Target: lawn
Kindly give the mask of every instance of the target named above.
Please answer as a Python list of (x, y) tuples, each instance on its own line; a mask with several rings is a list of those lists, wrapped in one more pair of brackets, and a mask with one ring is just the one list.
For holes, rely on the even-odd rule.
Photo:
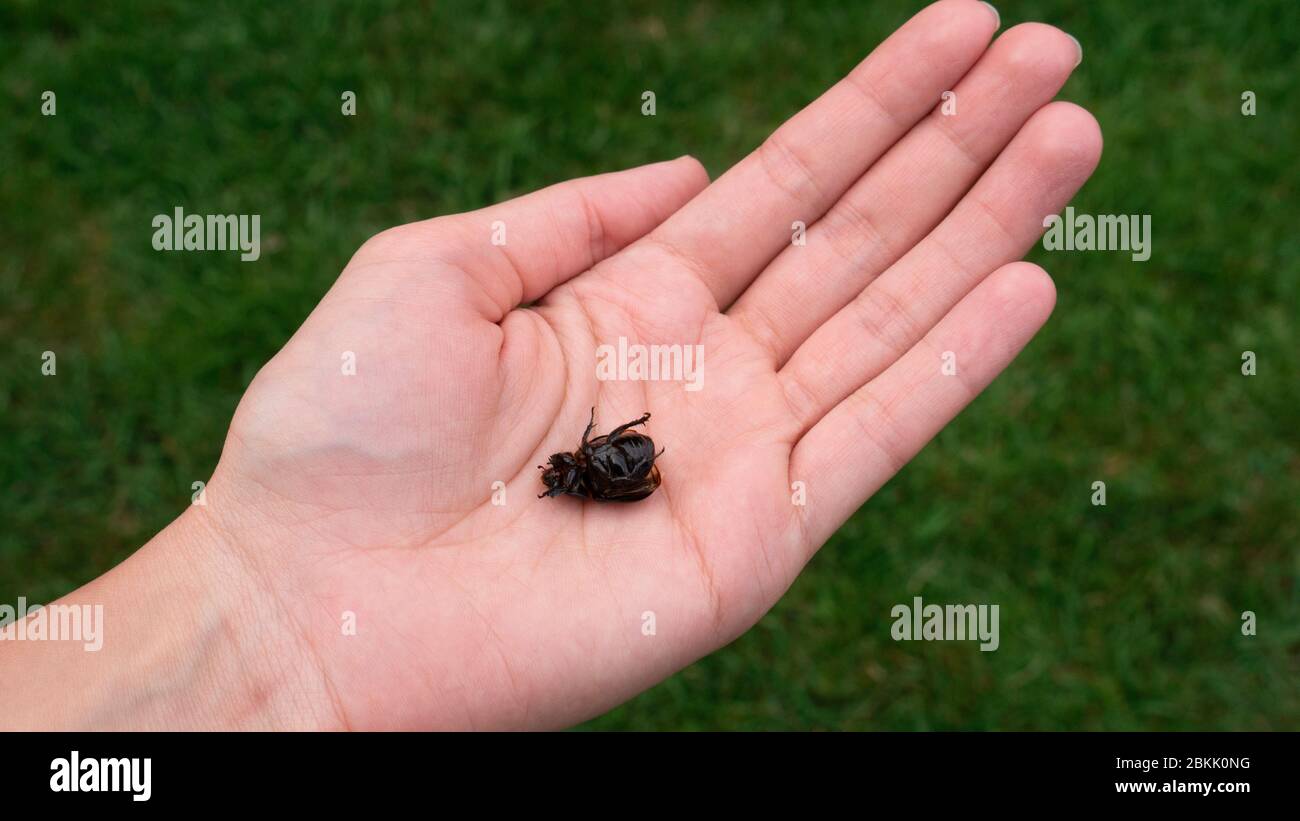
[[(1012, 368), (834, 537), (778, 606), (742, 639), (587, 726), (596, 729), (726, 728), (957, 729), (1300, 729), (1300, 211), (1300, 3), (1001, 1), (1003, 28), (1031, 18), (1059, 25), (1082, 41), (1086, 58), (1061, 95), (1093, 110), (1107, 139), (1100, 168), (1073, 203), (1079, 213), (1152, 215), (1152, 258), (1136, 263), (1127, 252), (1032, 252), (1058, 283), (1057, 313)], [(254, 373), (290, 337), (362, 240), (392, 224), (478, 207), (561, 179), (694, 153), (716, 177), (919, 8), (915, 2), (803, 2), (471, 3), (61, 3), (9, 0), (0, 11), (0, 603), (53, 600), (115, 565), (187, 506), (193, 480), (211, 475), (232, 410)], [(197, 213), (260, 213), (263, 259), (251, 266), (232, 254), (154, 252), (150, 218), (180, 205)], [(889, 609), (918, 595), (930, 602), (998, 603), (1002, 646), (985, 654), (968, 642), (893, 642)], [(340, 116), (342, 91), (356, 91), (358, 116)], [(57, 116), (41, 117), (42, 91), (56, 92)], [(41, 376), (41, 356), (57, 352), (57, 378)], [(642, 91), (656, 92), (657, 116), (641, 116)], [(1242, 636), (1241, 613), (1257, 615), (1257, 635)], [(1258, 114), (1243, 117), (1241, 94), (1255, 93)], [(1242, 375), (1243, 351), (1256, 353), (1257, 375)], [(1090, 503), (1096, 481), (1106, 482), (1106, 506)]]

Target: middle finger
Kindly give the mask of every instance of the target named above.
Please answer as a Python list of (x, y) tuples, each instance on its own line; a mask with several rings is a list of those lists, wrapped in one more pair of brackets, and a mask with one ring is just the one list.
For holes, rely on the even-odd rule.
[(849, 189), (825, 216), (808, 229), (805, 245), (788, 245), (737, 302), (729, 314), (769, 351), (776, 367), (781, 367), (804, 340), (859, 293), (867, 284), (925, 236), (943, 218), (1035, 111), (1053, 98), (1078, 63), (1078, 46), (1068, 35), (1050, 26), (1032, 23), (1014, 27), (1001, 36), (954, 89), (955, 112), (945, 113), (941, 104), (905, 136)]

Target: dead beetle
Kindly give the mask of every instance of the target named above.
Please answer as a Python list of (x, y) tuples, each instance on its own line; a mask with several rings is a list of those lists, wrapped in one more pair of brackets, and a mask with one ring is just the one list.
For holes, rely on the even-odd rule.
[(537, 466), (544, 471), (541, 478), (548, 489), (537, 498), (558, 496), (564, 494), (601, 501), (631, 502), (643, 499), (652, 494), (660, 484), (661, 478), (658, 468), (654, 463), (657, 456), (652, 439), (644, 434), (629, 432), (630, 428), (646, 423), (651, 415), (646, 413), (638, 419), (618, 427), (606, 435), (588, 438), (594, 427), (594, 406), (591, 419), (583, 435), (579, 449), (571, 453), (555, 453), (549, 459), (548, 466)]

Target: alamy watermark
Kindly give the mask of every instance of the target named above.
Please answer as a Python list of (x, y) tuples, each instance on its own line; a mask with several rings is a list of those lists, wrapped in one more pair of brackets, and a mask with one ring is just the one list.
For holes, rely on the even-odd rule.
[(596, 350), (596, 378), (601, 381), (674, 381), (685, 382), (684, 389), (688, 391), (697, 391), (702, 388), (703, 376), (703, 346), (698, 344), (646, 345), (629, 343), (626, 337), (619, 336), (617, 345), (605, 344), (599, 345)]
[(163, 251), (186, 251), (241, 250), (241, 261), (256, 261), (260, 256), (260, 215), (185, 214), (182, 208), (177, 205), (172, 215), (158, 213), (150, 223), (155, 230), (152, 240), (153, 249)]
[(29, 605), (25, 597), (19, 597), (17, 607), (7, 604), (0, 604), (0, 641), (81, 641), (86, 652), (97, 652), (103, 647), (103, 604), (63, 605), (57, 604), (46, 606), (38, 604)]
[(980, 640), (979, 649), (984, 652), (995, 651), (999, 646), (999, 605), (950, 604), (946, 605), (924, 604), (921, 596), (915, 596), (911, 606), (899, 604), (892, 608), (891, 615), (895, 620), (891, 630), (891, 637), (897, 641), (923, 640), (928, 641), (951, 641)]
[(1065, 250), (1070, 251), (1112, 251), (1117, 250), (1132, 251), (1132, 261), (1148, 261), (1151, 253), (1151, 215), (1102, 215), (1076, 214), (1071, 206), (1066, 208), (1064, 217), (1052, 213), (1043, 219), (1042, 226), (1047, 229), (1043, 236), (1043, 247), (1049, 251)]
[(132, 800), (139, 803), (151, 799), (151, 758), (82, 758), (78, 750), (72, 750), (68, 757), (59, 757), (52, 760), (50, 766), (51, 773), (50, 788), (52, 792), (124, 792), (132, 795)]

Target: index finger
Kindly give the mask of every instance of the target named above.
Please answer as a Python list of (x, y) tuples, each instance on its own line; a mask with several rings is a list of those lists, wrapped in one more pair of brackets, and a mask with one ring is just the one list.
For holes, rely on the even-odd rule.
[(648, 236), (647, 241), (661, 245), (692, 268), (711, 290), (721, 310), (728, 307), (790, 239), (793, 221), (814, 224), (868, 167), (925, 115), (980, 57), (1000, 22), (990, 5), (972, 0), (942, 0), (923, 9), (874, 50), (854, 70), (776, 130), (762, 144)]

